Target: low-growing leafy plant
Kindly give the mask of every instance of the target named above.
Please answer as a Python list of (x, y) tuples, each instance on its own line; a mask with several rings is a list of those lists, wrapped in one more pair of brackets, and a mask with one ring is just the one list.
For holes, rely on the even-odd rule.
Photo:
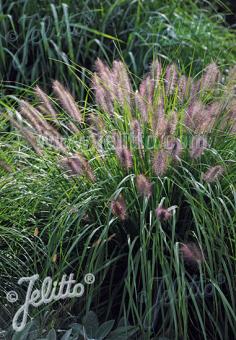
[[(98, 319), (95, 313), (91, 311), (89, 311), (82, 320), (82, 323), (72, 323), (66, 331), (61, 329), (58, 332), (53, 328), (48, 332), (41, 330), (37, 321), (30, 321), (25, 327), (23, 331), (19, 332), (15, 332), (12, 336), (12, 340), (34, 340), (38, 339), (45, 340), (54, 340), (58, 339), (65, 340), (101, 340), (105, 339), (110, 340), (122, 340), (133, 339), (138, 330), (137, 327), (131, 326), (126, 323), (123, 319), (120, 320), (116, 328), (114, 330), (115, 320), (110, 320), (103, 323), (99, 325)], [(9, 330), (7, 336), (11, 334)]]

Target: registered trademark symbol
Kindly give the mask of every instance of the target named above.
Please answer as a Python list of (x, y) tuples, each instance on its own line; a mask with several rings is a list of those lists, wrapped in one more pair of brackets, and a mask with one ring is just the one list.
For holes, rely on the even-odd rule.
[(95, 281), (95, 277), (92, 273), (88, 273), (84, 276), (84, 280), (86, 284), (93, 284)]

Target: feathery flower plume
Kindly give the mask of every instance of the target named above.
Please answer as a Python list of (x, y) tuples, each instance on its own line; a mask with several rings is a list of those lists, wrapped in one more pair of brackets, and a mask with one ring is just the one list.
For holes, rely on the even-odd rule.
[(200, 80), (200, 84), (201, 90), (206, 91), (214, 88), (219, 80), (220, 76), (220, 72), (217, 65), (213, 62), (206, 67), (205, 71)]
[(211, 183), (216, 181), (219, 177), (223, 175), (224, 171), (224, 168), (222, 166), (218, 165), (216, 166), (214, 166), (208, 169), (207, 172), (204, 173), (202, 177), (207, 183)]
[(212, 130), (217, 119), (222, 110), (223, 105), (221, 102), (217, 101), (216, 101), (205, 107), (205, 113), (202, 117), (201, 121), (198, 125), (197, 130), (198, 133), (207, 133), (211, 131)]
[(157, 99), (157, 101), (154, 106), (154, 109), (152, 122), (152, 126), (154, 133), (154, 134), (159, 136), (163, 135), (164, 130), (166, 125), (165, 114), (164, 104), (164, 100), (163, 96), (159, 96)]
[(152, 185), (147, 177), (141, 174), (136, 177), (136, 185), (138, 193), (142, 196), (149, 198), (151, 196), (152, 192)]
[(162, 66), (160, 62), (159, 62), (157, 58), (156, 60), (153, 61), (150, 68), (150, 72), (152, 77), (156, 83), (157, 86), (159, 82), (162, 74)]
[(123, 146), (121, 147), (116, 148), (116, 153), (119, 160), (122, 166), (127, 170), (131, 168), (133, 166), (132, 155), (130, 151), (127, 147)]
[(89, 116), (87, 121), (90, 127), (92, 135), (93, 138), (97, 141), (101, 138), (103, 134), (102, 131), (104, 128), (103, 124), (100, 118), (94, 114), (93, 113)]
[(109, 83), (111, 79), (111, 72), (109, 68), (106, 64), (102, 62), (100, 58), (97, 58), (96, 62), (95, 63), (95, 67), (96, 71), (99, 76), (105, 83), (109, 84)]
[(200, 80), (195, 80), (191, 78), (189, 78), (190, 84), (189, 83), (190, 89), (190, 97), (192, 101), (196, 98), (199, 93), (200, 89)]
[(178, 79), (178, 75), (177, 68), (175, 64), (169, 64), (166, 69), (165, 80), (166, 87), (166, 91), (167, 95), (171, 95), (174, 93), (177, 83)]
[(20, 106), (22, 116), (26, 118), (36, 130), (38, 132), (42, 134), (46, 129), (46, 131), (50, 131), (54, 134), (56, 135), (57, 134), (56, 130), (52, 127), (51, 127), (38, 110), (33, 107), (32, 105), (27, 102), (21, 99)]
[(161, 176), (165, 174), (167, 170), (168, 164), (168, 153), (164, 150), (159, 150), (154, 157), (153, 162), (153, 170), (156, 175), (157, 176)]
[(122, 138), (122, 137), (119, 133), (118, 131), (114, 131), (112, 134), (112, 141), (116, 149), (118, 149), (122, 148), (123, 143)]
[(163, 136), (167, 136), (174, 135), (174, 133), (175, 133), (178, 121), (177, 113), (174, 110), (167, 119), (166, 121), (166, 125), (164, 130), (163, 132)]
[(50, 102), (47, 95), (41, 90), (39, 86), (36, 86), (35, 91), (36, 94), (41, 101), (43, 106), (45, 107), (46, 111), (48, 111), (48, 114), (50, 114), (52, 118), (56, 121), (57, 121), (57, 116), (56, 112)]
[(140, 95), (144, 98), (146, 102), (149, 106), (149, 110), (151, 108), (150, 105), (151, 105), (153, 100), (154, 88), (155, 84), (153, 79), (152, 79), (150, 75), (148, 75), (141, 83), (139, 87), (139, 91)]
[(76, 134), (78, 134), (80, 131), (75, 124), (71, 121), (67, 122), (66, 124), (70, 132), (72, 132)]
[(204, 260), (204, 255), (201, 249), (194, 243), (190, 242), (185, 244), (186, 243), (181, 244), (180, 251), (181, 255), (182, 253), (183, 258), (186, 263), (191, 264), (202, 263)]
[(112, 213), (116, 216), (122, 221), (126, 220), (127, 218), (127, 213), (126, 204), (124, 199), (122, 195), (120, 195), (117, 199), (112, 201), (111, 204), (111, 209)]
[(139, 147), (137, 148), (141, 149), (143, 148), (142, 137), (142, 130), (140, 124), (138, 120), (134, 120), (132, 123), (132, 129), (131, 129), (134, 141), (134, 143)]
[(146, 103), (144, 98), (142, 97), (138, 91), (136, 91), (134, 97), (135, 95), (135, 101), (136, 109), (141, 113), (141, 117), (143, 122), (147, 122), (148, 120), (148, 114), (147, 103)]
[(194, 136), (192, 140), (192, 143), (190, 151), (190, 156), (192, 159), (196, 159), (200, 157), (204, 152), (207, 148), (208, 147), (208, 143), (206, 138), (202, 136)]
[(185, 119), (185, 125), (192, 130), (196, 131), (201, 125), (204, 120), (205, 114), (205, 108), (204, 106), (199, 100), (195, 99), (190, 104), (187, 110), (187, 111)]
[(129, 77), (127, 72), (126, 67), (121, 61), (116, 61), (116, 59), (113, 63), (113, 67), (112, 70), (113, 76), (112, 78), (115, 84), (116, 96), (120, 105), (124, 105), (127, 104), (131, 107), (131, 100), (132, 88)]
[(176, 162), (176, 160), (179, 161), (180, 159), (180, 158), (182, 151), (183, 150), (182, 145), (179, 139), (173, 139), (169, 140), (169, 138), (166, 143), (166, 148), (167, 150)]
[(114, 78), (114, 75), (112, 71), (109, 67), (98, 58), (96, 59), (95, 66), (96, 72), (99, 77), (100, 86), (102, 86), (105, 91), (107, 97), (108, 96), (109, 97), (111, 102), (115, 102), (114, 101), (116, 98), (115, 93), (117, 84)]
[(60, 82), (56, 80), (56, 81), (53, 82), (53, 89), (58, 98), (59, 99), (62, 106), (70, 115), (74, 120), (80, 123), (82, 122), (82, 118), (81, 113), (74, 99), (70, 93), (66, 90)]
[(78, 155), (76, 155), (69, 157), (63, 157), (65, 158), (61, 159), (60, 164), (66, 171), (69, 176), (79, 176), (84, 175), (88, 176), (89, 179), (93, 181), (95, 180), (95, 177), (93, 173), (91, 168), (88, 163), (82, 156)]
[(53, 146), (54, 146), (58, 149), (63, 152), (66, 152), (66, 148), (61, 140), (62, 140), (62, 137), (59, 132), (50, 125), (44, 118), (38, 110), (37, 110), (31, 105), (28, 102), (21, 100), (21, 112), (22, 116), (26, 118), (32, 125), (36, 130), (39, 133), (43, 136), (46, 137), (47, 141)]
[(104, 112), (108, 112), (112, 117), (113, 115), (114, 109), (111, 96), (105, 89), (102, 85), (101, 81), (97, 74), (95, 72), (92, 78), (92, 87), (95, 91), (95, 95), (96, 103), (101, 107)]
[(166, 209), (161, 206), (160, 206), (155, 210), (157, 218), (161, 221), (165, 221), (169, 220), (172, 216), (172, 212), (167, 209)]
[(9, 117), (10, 120), (13, 125), (18, 130), (19, 130), (22, 135), (26, 140), (32, 147), (39, 156), (42, 156), (43, 154), (42, 148), (38, 147), (36, 138), (35, 137), (29, 130), (27, 130), (23, 127), (15, 120), (13, 118)]
[(188, 91), (188, 78), (184, 75), (182, 75), (179, 80), (178, 85), (178, 93), (180, 102), (184, 102), (185, 99), (187, 99)]

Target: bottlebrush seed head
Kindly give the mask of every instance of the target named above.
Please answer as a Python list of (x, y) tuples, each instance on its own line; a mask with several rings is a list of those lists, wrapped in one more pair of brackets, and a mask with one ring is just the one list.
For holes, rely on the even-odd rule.
[(70, 93), (66, 90), (60, 82), (56, 80), (56, 81), (53, 82), (53, 89), (59, 100), (62, 106), (66, 111), (74, 120), (79, 122), (80, 124), (82, 120), (82, 118), (81, 113), (74, 99)]
[(206, 138), (202, 136), (194, 136), (192, 140), (192, 143), (190, 151), (190, 156), (192, 159), (196, 159), (200, 157), (204, 152), (208, 146), (208, 143)]
[(123, 167), (127, 170), (131, 168), (133, 166), (132, 155), (130, 151), (127, 147), (123, 146), (122, 147), (116, 148), (116, 153), (119, 160), (122, 166)]
[(174, 93), (178, 80), (178, 75), (177, 68), (175, 64), (171, 64), (167, 66), (166, 70), (165, 79), (166, 91), (167, 95), (171, 95)]
[(136, 91), (134, 95), (135, 101), (136, 110), (138, 110), (140, 112), (142, 121), (145, 122), (149, 121), (148, 120), (148, 112), (147, 103), (146, 103), (144, 98), (142, 97), (138, 91)]
[(153, 170), (156, 175), (157, 176), (161, 176), (165, 174), (167, 170), (168, 164), (168, 155), (166, 151), (162, 150), (159, 150), (154, 157), (153, 162)]
[(155, 210), (157, 218), (161, 221), (165, 221), (169, 220), (172, 216), (172, 212), (167, 209), (166, 209), (162, 207), (157, 207), (159, 208), (155, 208), (157, 209)]
[(207, 66), (203, 75), (201, 78), (200, 82), (201, 90), (204, 91), (212, 89), (216, 86), (219, 80), (220, 76), (220, 72), (217, 65), (213, 62)]
[(180, 248), (180, 252), (182, 255), (185, 262), (191, 264), (202, 263), (204, 260), (204, 255), (201, 249), (194, 243), (183, 243)]
[(150, 198), (149, 197), (151, 196), (152, 192), (152, 185), (147, 177), (141, 174), (136, 177), (136, 185), (138, 193), (142, 196)]
[(156, 83), (156, 86), (159, 82), (162, 74), (162, 66), (160, 62), (159, 62), (157, 58), (156, 60), (153, 61), (150, 68), (151, 77), (153, 78)]
[(166, 146), (166, 148), (169, 153), (173, 158), (175, 160), (180, 160), (180, 158), (182, 151), (183, 150), (182, 145), (179, 139), (167, 139)]
[(77, 155), (69, 157), (65, 157), (60, 161), (60, 165), (66, 170), (68, 175), (71, 176), (79, 176), (84, 175), (89, 177), (93, 182), (95, 179), (95, 177), (90, 166), (86, 160), (81, 156), (80, 155)]
[(108, 112), (111, 116), (113, 116), (113, 112), (114, 110), (111, 96), (105, 89), (102, 84), (100, 79), (96, 73), (95, 72), (92, 78), (92, 88), (94, 89), (95, 93), (95, 97), (97, 105), (101, 107), (101, 108), (104, 112)]
[(183, 102), (187, 97), (187, 90), (188, 80), (186, 76), (184, 75), (182, 75), (179, 80), (178, 85), (178, 93), (180, 102)]
[(134, 142), (138, 147), (139, 149), (142, 148), (143, 144), (142, 146), (142, 130), (140, 124), (138, 120), (134, 120), (132, 123), (131, 127), (131, 131), (133, 136)]
[(224, 172), (224, 168), (222, 166), (218, 165), (213, 167), (212, 167), (207, 170), (208, 171), (204, 173), (202, 177), (204, 178), (202, 179), (209, 183), (215, 182), (219, 177), (223, 175)]
[(48, 114), (50, 114), (53, 119), (57, 121), (57, 114), (53, 107), (52, 106), (49, 100), (47, 95), (41, 90), (39, 86), (36, 86), (35, 91), (35, 92), (37, 96), (41, 101), (42, 104), (46, 110), (46, 113), (48, 110)]
[(124, 199), (123, 196), (120, 195), (117, 199), (112, 201), (111, 204), (111, 209), (112, 213), (116, 216), (122, 221), (126, 220), (127, 218), (127, 213), (126, 204)]

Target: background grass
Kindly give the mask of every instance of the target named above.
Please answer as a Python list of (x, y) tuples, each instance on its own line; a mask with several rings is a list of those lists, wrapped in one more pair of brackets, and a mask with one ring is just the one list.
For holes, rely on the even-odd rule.
[[(232, 64), (235, 60), (236, 50), (234, 39), (234, 34), (229, 28), (224, 26), (224, 18), (205, 2), (182, 1), (142, 1), (138, 0), (130, 1), (123, 0), (109, 1), (66, 1), (62, 2), (34, 1), (0, 1), (0, 27), (1, 31), (0, 44), (1, 79), (3, 85), (12, 85), (16, 83), (32, 85), (36, 80), (46, 89), (51, 79), (58, 79), (69, 85), (72, 91), (78, 98), (82, 99), (84, 95), (83, 87), (71, 76), (71, 72), (67, 65), (75, 63), (80, 66), (91, 69), (97, 56), (109, 63), (116, 58), (123, 59), (134, 73), (139, 76), (146, 70), (154, 55), (168, 61), (179, 60), (181, 64), (197, 72), (213, 59), (222, 65)], [(83, 69), (80, 69), (80, 76), (83, 75)]]

